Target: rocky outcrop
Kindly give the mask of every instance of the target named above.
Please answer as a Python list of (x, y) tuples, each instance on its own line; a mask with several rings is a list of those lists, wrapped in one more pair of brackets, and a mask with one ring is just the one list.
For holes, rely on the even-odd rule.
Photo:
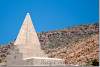
[(71, 64), (86, 65), (88, 61), (90, 61), (94, 59), (97, 59), (98, 61), (99, 57), (99, 42), (98, 44), (99, 38), (99, 26), (97, 22), (96, 24), (84, 25), (77, 26), (69, 29), (60, 30), (48, 32), (40, 33), (38, 34), (41, 44), (42, 48), (48, 55), (50, 57), (54, 58), (54, 57), (58, 58), (65, 59), (65, 63), (67, 64)]

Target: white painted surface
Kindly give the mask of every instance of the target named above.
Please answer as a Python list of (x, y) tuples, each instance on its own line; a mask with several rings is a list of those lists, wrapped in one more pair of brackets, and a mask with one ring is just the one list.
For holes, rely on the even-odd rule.
[(22, 25), (16, 40), (14, 44), (15, 45), (19, 48), (19, 52), (23, 54), (23, 59), (33, 57), (47, 57), (41, 49), (40, 43), (36, 32), (34, 26), (33, 26), (31, 18), (29, 13), (27, 13), (27, 14)]

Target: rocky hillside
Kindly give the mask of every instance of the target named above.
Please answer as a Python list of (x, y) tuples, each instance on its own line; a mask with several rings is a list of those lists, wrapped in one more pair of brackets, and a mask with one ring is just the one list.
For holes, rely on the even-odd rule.
[(13, 43), (10, 43), (4, 46), (0, 46), (0, 63), (6, 62), (6, 56), (11, 53), (9, 53), (9, 48), (10, 50), (13, 46)]
[(96, 24), (82, 25), (78, 26), (68, 29), (54, 31), (48, 32), (39, 33), (38, 35), (41, 43), (42, 48), (49, 57), (53, 57), (54, 59), (54, 57), (58, 58), (65, 59), (65, 63), (68, 64), (82, 65), (86, 65), (89, 62), (95, 59), (98, 61), (99, 59), (99, 41), (98, 43), (99, 39), (99, 27), (98, 23), (94, 23)]
[[(98, 43), (99, 39), (99, 24), (97, 23), (93, 24), (83, 25), (73, 27), (68, 29), (60, 30), (46, 32), (38, 33), (38, 35), (41, 45), (41, 47), (49, 57), (65, 59), (65, 63), (67, 64), (84, 65), (89, 64), (89, 62), (95, 59), (98, 61), (99, 60), (98, 57), (99, 59), (98, 53), (99, 55), (99, 41)], [(6, 59), (7, 54), (9, 54), (9, 51), (8, 51), (11, 47), (12, 45), (13, 47), (13, 43), (8, 44), (10, 45), (5, 46), (1, 46), (0, 49), (0, 62), (4, 62), (6, 61), (5, 57)]]

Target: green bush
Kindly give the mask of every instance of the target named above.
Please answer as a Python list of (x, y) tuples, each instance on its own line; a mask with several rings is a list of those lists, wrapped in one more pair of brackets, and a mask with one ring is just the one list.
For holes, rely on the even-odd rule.
[(99, 61), (97, 59), (93, 59), (95, 60), (92, 60), (92, 64), (91, 65), (95, 66), (99, 66)]
[(99, 61), (96, 59), (94, 59), (89, 61), (88, 60), (87, 65), (98, 66), (99, 66)]

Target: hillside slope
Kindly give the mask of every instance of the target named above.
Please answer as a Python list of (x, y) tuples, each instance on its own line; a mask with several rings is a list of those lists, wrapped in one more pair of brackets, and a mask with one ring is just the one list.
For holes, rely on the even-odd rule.
[(97, 59), (98, 62), (99, 58), (99, 41), (98, 43), (99, 39), (99, 25), (97, 24), (92, 24), (88, 25), (82, 25), (68, 29), (61, 30), (48, 32), (40, 33), (38, 34), (41, 44), (42, 48), (45, 52), (46, 53), (47, 53), (49, 57), (58, 58), (65, 59), (65, 63), (68, 64), (82, 65), (86, 65), (88, 61), (93, 61), (91, 60)]
[[(99, 41), (98, 43), (99, 39), (99, 24), (97, 23), (94, 24), (82, 25), (74, 27), (67, 29), (53, 31), (45, 32), (38, 33), (38, 35), (41, 45), (41, 47), (45, 52), (48, 56), (49, 57), (55, 58), (59, 58), (64, 59), (66, 64), (82, 65), (86, 65), (88, 62), (89, 61), (96, 59), (98, 62), (99, 58)], [(1, 46), (0, 49), (0, 62), (6, 62), (6, 57), (9, 53), (9, 49), (11, 49), (13, 45), (13, 43), (11, 43), (6, 46)]]

